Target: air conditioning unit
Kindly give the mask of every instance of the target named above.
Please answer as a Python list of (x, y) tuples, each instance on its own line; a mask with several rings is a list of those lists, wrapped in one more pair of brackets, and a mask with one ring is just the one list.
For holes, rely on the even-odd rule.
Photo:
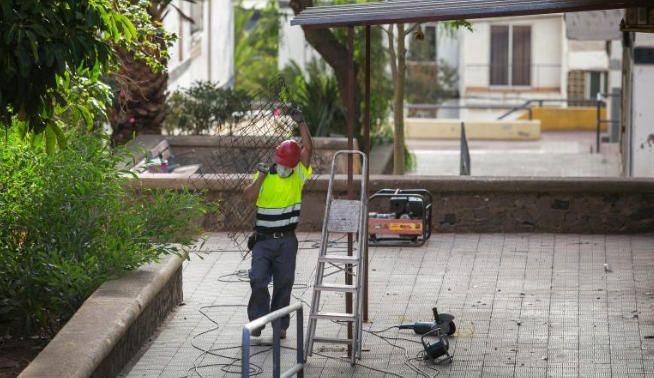
[(625, 16), (621, 23), (621, 31), (636, 32), (643, 32), (654, 33), (654, 7), (644, 7), (640, 8), (630, 8), (626, 9)]

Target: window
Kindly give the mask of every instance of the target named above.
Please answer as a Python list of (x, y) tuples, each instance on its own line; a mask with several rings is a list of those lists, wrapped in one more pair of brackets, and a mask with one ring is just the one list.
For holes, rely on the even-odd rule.
[(491, 30), (490, 79), (490, 86), (531, 86), (531, 26), (523, 26), (492, 25)]
[(586, 98), (593, 99), (597, 98), (598, 94), (603, 93), (607, 93), (607, 73), (598, 71), (590, 71), (586, 73), (585, 88), (585, 92)]
[(197, 0), (190, 4), (190, 17), (193, 21), (191, 24), (191, 34), (194, 34), (203, 30), (204, 23), (203, 16), (203, 9), (204, 7), (203, 0)]

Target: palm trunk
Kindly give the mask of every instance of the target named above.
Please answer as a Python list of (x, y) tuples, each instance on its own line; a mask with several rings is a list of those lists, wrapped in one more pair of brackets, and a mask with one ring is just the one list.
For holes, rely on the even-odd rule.
[[(113, 131), (111, 140), (114, 145), (124, 144), (139, 134), (161, 134), (163, 121), (166, 117), (167, 109), (166, 101), (168, 96), (167, 88), (168, 84), (168, 72), (154, 72), (143, 60), (137, 59), (127, 50), (121, 49), (117, 52), (121, 67), (113, 79), (117, 92), (110, 114), (110, 119)], [(154, 1), (149, 11), (152, 23), (161, 22), (166, 7), (164, 4)], [(166, 49), (162, 44), (161, 48)]]

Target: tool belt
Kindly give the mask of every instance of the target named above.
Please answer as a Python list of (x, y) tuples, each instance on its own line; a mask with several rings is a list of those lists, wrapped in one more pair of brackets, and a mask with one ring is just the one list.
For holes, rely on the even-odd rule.
[(294, 230), (287, 231), (265, 232), (259, 231), (255, 231), (248, 237), (248, 241), (247, 245), (249, 250), (253, 250), (254, 247), (257, 242), (270, 239), (281, 239), (289, 236), (294, 235)]

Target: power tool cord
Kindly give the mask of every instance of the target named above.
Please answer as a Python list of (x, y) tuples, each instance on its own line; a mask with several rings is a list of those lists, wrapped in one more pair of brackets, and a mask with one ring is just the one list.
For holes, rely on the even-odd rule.
[[(247, 305), (239, 304), (205, 305), (198, 310), (205, 318), (211, 322), (214, 326), (193, 336), (191, 342), (192, 347), (201, 352), (193, 361), (193, 367), (189, 368), (187, 374), (180, 378), (189, 378), (195, 375), (204, 378), (198, 369), (213, 367), (219, 367), (222, 372), (229, 374), (242, 374), (239, 364), (242, 358), (226, 355), (219, 352), (230, 350), (241, 349), (242, 345), (206, 349), (196, 344), (196, 339), (209, 333), (217, 331), (220, 326), (205, 310), (213, 308), (232, 308), (237, 307), (246, 308)], [(380, 334), (400, 326), (391, 326), (381, 330), (362, 330), (366, 333), (381, 339), (394, 348), (403, 350), (405, 358), (404, 365), (421, 377), (432, 378), (440, 373), (432, 367), (425, 366), (436, 373), (429, 374), (412, 363), (423, 359), (418, 355), (410, 359), (407, 348), (390, 341), (403, 341), (420, 344), (420, 342), (406, 338), (385, 336)], [(218, 277), (218, 282), (235, 283), (249, 283), (248, 270), (242, 269)], [(293, 290), (304, 290), (300, 295), (292, 294), (295, 299), (310, 307), (310, 304), (301, 298), (312, 286), (305, 283), (297, 283), (293, 285)], [(365, 365), (357, 361), (355, 365), (377, 372), (400, 378), (405, 378), (394, 372)], [(264, 368), (250, 361), (248, 368), (250, 376), (257, 376), (263, 374)], [(229, 361), (204, 364), (200, 362), (208, 355), (224, 359)], [(349, 358), (335, 357), (313, 351), (315, 355), (329, 359), (349, 362)], [(303, 243), (312, 243), (311, 247), (300, 247), (297, 249), (317, 249), (320, 245), (320, 240), (304, 240)], [(272, 351), (272, 346), (249, 354), (252, 357)], [(329, 243), (332, 248), (342, 243), (343, 237)], [(212, 250), (202, 252), (240, 252), (236, 250)], [(315, 275), (316, 268), (310, 273), (309, 283)], [(283, 349), (295, 351), (293, 347), (282, 346)], [(347, 323), (334, 321), (333, 323), (343, 326)], [(230, 277), (236, 277), (236, 279), (227, 279)]]

